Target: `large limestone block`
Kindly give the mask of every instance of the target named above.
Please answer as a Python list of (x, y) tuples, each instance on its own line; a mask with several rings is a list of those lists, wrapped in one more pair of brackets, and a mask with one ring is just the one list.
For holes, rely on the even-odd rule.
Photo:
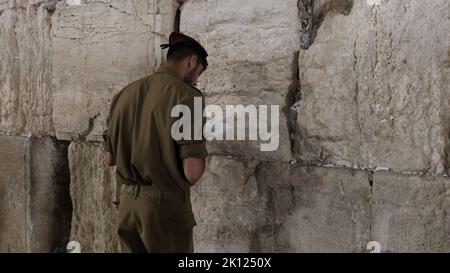
[(206, 93), (206, 104), (217, 104), (222, 107), (226, 104), (280, 105), (280, 147), (277, 152), (270, 155), (261, 153), (258, 145), (248, 145), (243, 150), (244, 143), (237, 141), (210, 143), (214, 153), (248, 157), (266, 157), (270, 159), (287, 160), (291, 159), (289, 135), (285, 116), (287, 96), (296, 88), (296, 75), (293, 76), (295, 70), (298, 50), (299, 20), (296, 0), (281, 1), (271, 0), (256, 0), (246, 1), (244, 6), (241, 1), (235, 0), (229, 1), (207, 0), (188, 0), (183, 3), (181, 11), (180, 30), (198, 39), (205, 47), (209, 54), (208, 61), (210, 65), (203, 75), (199, 78), (199, 88)]
[(450, 181), (449, 177), (416, 176), (386, 172), (376, 172), (374, 176), (372, 229), (371, 233), (372, 239), (379, 242), (382, 252), (450, 252)]
[(52, 60), (52, 81), (55, 92), (53, 120), (57, 137), (61, 139), (92, 139), (101, 140), (101, 134), (105, 126), (110, 102), (113, 95), (118, 92), (129, 83), (153, 72), (161, 62), (163, 55), (159, 45), (166, 42), (168, 35), (173, 29), (173, 25), (178, 2), (173, 0), (158, 1), (154, 0), (143, 0), (131, 1), (113, 0), (101, 1), (93, 0), (79, 6), (69, 6), (62, 3), (58, 4), (55, 14), (52, 18), (53, 27), (52, 32), (53, 41)]
[[(255, 100), (244, 97), (237, 96), (233, 96), (225, 98), (219, 95), (215, 95), (206, 97), (206, 105), (218, 105), (222, 109), (223, 123), (229, 129), (223, 135), (223, 140), (214, 139), (207, 142), (207, 147), (209, 154), (216, 155), (233, 155), (246, 158), (250, 160), (254, 159), (259, 160), (269, 160), (288, 161), (292, 159), (289, 135), (289, 123), (282, 107), (277, 108), (279, 111), (275, 110), (276, 115), (272, 117), (272, 111), (271, 106), (267, 106), (267, 111), (261, 111), (259, 105), (255, 104)], [(227, 105), (232, 106), (241, 106), (248, 112), (244, 114), (239, 114), (235, 111), (227, 111)], [(250, 131), (254, 129), (257, 135), (255, 140), (249, 138)], [(243, 140), (237, 138), (238, 132), (245, 132), (245, 139)], [(229, 139), (225, 136), (234, 129), (234, 138)], [(261, 122), (267, 126), (267, 131), (260, 126)], [(206, 120), (219, 120), (216, 116), (211, 119)], [(242, 120), (243, 124), (238, 123), (238, 118)], [(250, 110), (253, 104), (255, 111)], [(266, 137), (262, 134), (269, 133)]]
[(1, 178), (0, 191), (1, 201), (0, 210), (0, 252), (26, 252), (29, 248), (29, 230), (28, 225), (30, 221), (29, 214), (27, 213), (30, 198), (29, 194), (30, 188), (29, 182), (30, 178), (29, 169), (29, 139), (20, 137), (8, 137), (2, 136), (0, 139), (1, 143), (0, 148), (0, 158), (1, 162), (0, 167)]
[(51, 43), (50, 33), (51, 29), (51, 13), (46, 9), (46, 5), (37, 2), (33, 5), (25, 3), (17, 7), (13, 4), (17, 1), (0, 2), (0, 113), (0, 131), (9, 134), (33, 133), (35, 135), (53, 135), (51, 93), (51, 63), (50, 59)]
[(207, 170), (203, 177), (192, 189), (192, 202), (197, 225), (194, 230), (195, 250), (199, 252), (364, 252), (366, 245), (370, 240), (370, 231), (371, 209), (370, 203), (371, 191), (369, 180), (370, 173), (351, 169), (297, 166), (283, 163), (249, 161), (233, 157), (213, 156), (208, 159)]
[(380, 252), (448, 252), (450, 248), (449, 243), (450, 218), (449, 213), (450, 206), (449, 191), (450, 181), (448, 177), (408, 175), (394, 172), (378, 171), (374, 172), (345, 168), (294, 165), (277, 162), (257, 162), (235, 157), (213, 156), (208, 159), (207, 170), (203, 177), (192, 189), (192, 199), (195, 216), (198, 224), (194, 230), (195, 248), (198, 252), (368, 252), (368, 243), (372, 241), (380, 242)]
[(299, 75), (302, 97), (298, 118), (295, 157), (307, 161), (322, 161), (349, 166), (364, 165), (389, 167), (395, 171), (410, 171), (443, 174), (448, 167), (449, 134), (450, 123), (449, 56), (448, 52), (450, 27), (448, 20), (449, 4), (448, 0), (424, 1), (382, 1), (354, 1), (354, 6), (348, 16), (332, 13), (326, 14), (315, 40), (309, 49), (299, 52)]
[(47, 252), (62, 251), (69, 238), (71, 213), (72, 209), (69, 192), (69, 172), (67, 162), (67, 143), (57, 141), (53, 138), (47, 137), (37, 138), (6, 136), (0, 136), (0, 171), (1, 175), (0, 182), (0, 252)]
[(69, 156), (70, 176), (71, 180), (70, 189), (73, 205), (72, 226), (70, 239), (79, 242), (81, 247), (81, 252), (118, 252), (118, 245), (115, 220), (117, 215), (118, 210), (112, 202), (116, 200), (117, 190), (113, 169), (106, 166), (101, 145), (76, 142), (72, 142), (69, 147)]
[(369, 182), (369, 173), (346, 168), (330, 168), (292, 165), (275, 163), (262, 163), (257, 170), (257, 179), (266, 187), (269, 198), (269, 209), (275, 226), (274, 239), (277, 251), (296, 252), (364, 252), (366, 245), (370, 240), (370, 206), (371, 188)]
[(208, 158), (206, 171), (201, 180), (191, 188), (191, 196), (195, 218), (198, 225), (194, 228), (194, 246), (195, 252), (255, 252), (266, 251), (272, 247), (270, 229), (270, 222), (267, 222), (267, 197), (259, 186), (254, 174), (255, 167), (257, 162), (251, 161), (246, 161), (231, 157), (219, 156), (213, 156)]
[(210, 66), (200, 81), (200, 85), (207, 94), (253, 96), (263, 97), (269, 103), (281, 103), (291, 83), (293, 55), (299, 48), (297, 41), (297, 35), (299, 31), (298, 20), (297, 1), (256, 0), (246, 1), (245, 6), (238, 0), (227, 1), (211, 0), (188, 0), (183, 4), (181, 12), (180, 30), (198, 38), (208, 51)]

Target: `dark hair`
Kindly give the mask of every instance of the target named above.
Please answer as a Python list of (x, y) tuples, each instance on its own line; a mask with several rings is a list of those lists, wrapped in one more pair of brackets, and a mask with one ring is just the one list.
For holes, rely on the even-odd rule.
[(196, 50), (192, 47), (184, 44), (178, 44), (174, 45), (171, 45), (168, 50), (167, 55), (167, 59), (168, 61), (172, 61), (179, 62), (193, 55), (197, 55), (197, 65), (202, 64), (203, 66), (203, 70), (206, 70), (207, 64), (206, 58)]

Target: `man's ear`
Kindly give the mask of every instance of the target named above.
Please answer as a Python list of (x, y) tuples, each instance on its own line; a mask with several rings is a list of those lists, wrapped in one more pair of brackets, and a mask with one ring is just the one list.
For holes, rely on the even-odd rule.
[(188, 67), (191, 68), (193, 68), (191, 67), (195, 68), (197, 64), (197, 55), (194, 54), (190, 56), (189, 59)]

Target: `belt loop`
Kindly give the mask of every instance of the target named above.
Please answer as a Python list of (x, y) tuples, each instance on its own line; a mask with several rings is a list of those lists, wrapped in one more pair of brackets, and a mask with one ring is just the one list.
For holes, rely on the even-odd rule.
[(135, 184), (133, 184), (132, 187), (132, 194), (134, 199), (136, 199), (138, 194), (138, 189), (139, 185)]

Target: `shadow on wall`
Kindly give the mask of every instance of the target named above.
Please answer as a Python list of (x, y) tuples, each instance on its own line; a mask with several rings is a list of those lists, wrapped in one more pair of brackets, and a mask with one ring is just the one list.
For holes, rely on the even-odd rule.
[(31, 176), (31, 198), (30, 202), (31, 212), (31, 219), (33, 227), (31, 233), (31, 252), (66, 252), (65, 247), (69, 240), (71, 225), (72, 212), (73, 208), (70, 193), (70, 174), (68, 162), (68, 151), (69, 141), (64, 141), (49, 137), (45, 137), (41, 138), (33, 137), (30, 154)]

